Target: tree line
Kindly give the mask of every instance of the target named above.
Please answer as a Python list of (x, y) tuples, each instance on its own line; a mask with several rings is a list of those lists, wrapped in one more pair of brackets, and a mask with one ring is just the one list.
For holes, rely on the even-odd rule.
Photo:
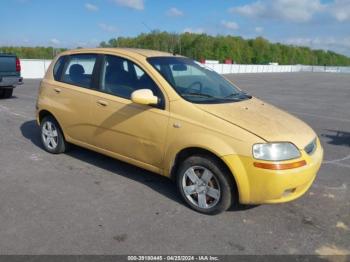
[(267, 64), (271, 62), (276, 62), (283, 65), (290, 64), (321, 65), (325, 65), (346, 66), (350, 65), (350, 58), (332, 51), (318, 50), (313, 50), (308, 47), (295, 46), (278, 43), (272, 43), (262, 37), (258, 37), (254, 39), (244, 39), (241, 37), (228, 35), (224, 36), (220, 35), (214, 36), (203, 34), (188, 33), (176, 34), (165, 32), (154, 31), (150, 33), (143, 33), (135, 37), (120, 37), (112, 39), (107, 42), (102, 42), (99, 47), (130, 47), (151, 49), (175, 53), (190, 57), (197, 60), (204, 59), (213, 59), (222, 62), (229, 58), (234, 62), (240, 64)]
[(20, 58), (25, 59), (51, 59), (59, 53), (64, 51), (68, 49), (63, 48), (43, 47), (25, 47), (19, 46), (21, 47), (7, 46), (2, 46), (4, 47), (0, 47), (0, 54), (2, 53), (15, 54)]
[[(101, 42), (99, 47), (126, 47), (143, 48), (171, 52), (190, 57), (197, 60), (206, 59), (212, 59), (224, 62), (227, 58), (238, 64), (267, 64), (271, 62), (276, 62), (282, 65), (290, 64), (350, 66), (350, 58), (332, 51), (318, 50), (313, 50), (308, 47), (295, 46), (278, 43), (272, 43), (262, 37), (258, 37), (254, 39), (244, 39), (241, 37), (228, 35), (226, 36), (219, 35), (215, 36), (204, 34), (186, 33), (178, 34), (166, 32), (154, 31), (149, 33), (143, 33), (135, 37), (119, 37), (111, 39), (107, 42)], [(14, 47), (0, 47), (0, 53), (11, 53), (16, 54), (19, 58), (36, 59), (51, 59), (57, 54), (67, 49), (62, 48), (44, 47)]]

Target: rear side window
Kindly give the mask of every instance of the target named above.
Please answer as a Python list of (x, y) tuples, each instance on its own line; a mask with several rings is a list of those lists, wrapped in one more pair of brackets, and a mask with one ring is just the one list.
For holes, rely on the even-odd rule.
[(56, 63), (53, 69), (53, 72), (54, 78), (57, 82), (58, 81), (60, 80), (60, 76), (61, 76), (64, 65), (65, 57), (67, 56), (63, 56), (59, 58)]
[(97, 60), (97, 55), (91, 54), (80, 54), (78, 55), (71, 55), (67, 61), (64, 70), (62, 78), (62, 82), (82, 87), (90, 88), (91, 86), (94, 68)]

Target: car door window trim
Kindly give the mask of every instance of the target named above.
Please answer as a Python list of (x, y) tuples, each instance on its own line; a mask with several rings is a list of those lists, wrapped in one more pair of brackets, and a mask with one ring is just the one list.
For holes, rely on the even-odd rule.
[(106, 58), (109, 56), (116, 57), (122, 59), (135, 65), (141, 69), (144, 73), (148, 75), (153, 82), (155, 86), (158, 90), (160, 95), (161, 95), (160, 99), (161, 101), (159, 104), (155, 105), (149, 105), (149, 107), (157, 108), (158, 109), (165, 110), (166, 106), (166, 103), (164, 94), (162, 90), (161, 89), (151, 76), (151, 75), (147, 73), (145, 69), (142, 66), (135, 62), (125, 57), (119, 55), (105, 54), (104, 54), (100, 56), (104, 58), (101, 58), (96, 62), (95, 67), (97, 68), (96, 73), (99, 76), (96, 76), (96, 80), (98, 80), (98, 85), (96, 89), (96, 91), (114, 96), (120, 98), (130, 101), (132, 100), (128, 97), (125, 97), (117, 94), (105, 91), (102, 88), (102, 82), (101, 84), (102, 76), (103, 72), (103, 68), (105, 64)]
[[(59, 73), (61, 74), (59, 80), (56, 80), (56, 81), (76, 87), (88, 89), (96, 89), (94, 86), (95, 70), (100, 54), (94, 53), (79, 53), (77, 54), (67, 55), (64, 62), (64, 65), (61, 72)], [(87, 55), (94, 56), (96, 57), (94, 65), (91, 76), (91, 80), (89, 86), (80, 85), (77, 83), (70, 83), (63, 80), (66, 71), (73, 57), (85, 56)]]

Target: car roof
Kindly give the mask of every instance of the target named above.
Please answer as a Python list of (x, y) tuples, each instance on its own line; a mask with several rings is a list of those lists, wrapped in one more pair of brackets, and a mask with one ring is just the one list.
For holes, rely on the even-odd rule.
[(11, 53), (0, 53), (0, 56), (2, 56), (5, 57), (3, 56), (10, 57), (16, 57), (16, 55)]
[(90, 53), (112, 53), (128, 55), (139, 55), (147, 58), (150, 57), (159, 57), (170, 56), (174, 56), (173, 54), (166, 52), (159, 51), (155, 50), (144, 49), (134, 48), (94, 48), (92, 49), (81, 49), (69, 50), (62, 53), (61, 55), (69, 54)]

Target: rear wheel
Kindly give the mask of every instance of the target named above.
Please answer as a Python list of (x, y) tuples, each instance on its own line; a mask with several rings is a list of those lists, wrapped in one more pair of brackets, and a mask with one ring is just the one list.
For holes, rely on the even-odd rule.
[(65, 140), (61, 130), (58, 123), (57, 122), (54, 118), (50, 116), (46, 116), (41, 122), (41, 137), (42, 143), (46, 151), (51, 152), (49, 153), (57, 154), (65, 152), (67, 147), (67, 144)]
[(221, 164), (214, 158), (207, 156), (191, 156), (182, 163), (178, 171), (177, 178), (177, 184), (181, 195), (187, 204), (193, 209), (199, 212), (212, 215), (220, 213), (227, 210), (231, 206), (233, 194), (231, 185)]
[(0, 92), (0, 98), (8, 98), (12, 97), (13, 91), (13, 89), (11, 88), (9, 89), (1, 89)]

